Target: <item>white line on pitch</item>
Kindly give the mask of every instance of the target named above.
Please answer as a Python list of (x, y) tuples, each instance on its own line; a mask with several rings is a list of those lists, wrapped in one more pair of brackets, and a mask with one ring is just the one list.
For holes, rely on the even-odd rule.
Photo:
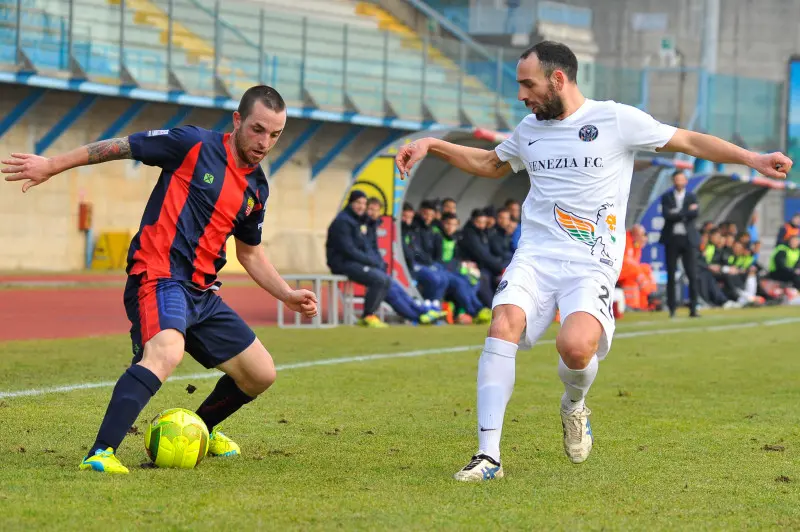
[[(311, 367), (334, 365), (390, 359), (411, 358), (432, 355), (456, 353), (481, 349), (483, 345), (465, 345), (448, 348), (441, 348), (392, 353), (366, 355), (315, 360), (286, 364), (277, 365), (276, 370), (281, 371)], [(706, 333), (747, 328), (776, 326), (800, 322), (800, 317), (789, 317), (757, 322), (737, 323), (704, 327), (689, 327), (623, 332), (615, 334), (614, 339), (623, 339), (679, 333), (688, 333), (697, 332)], [(54, 394), (99, 388), (109, 388), (115, 385), (117, 381), (100, 381), (51, 387), (12, 391), (0, 392), (0, 399), (6, 399)], [(208, 379), (218, 378), (220, 373), (216, 371), (211, 371), (170, 377), (167, 382)], [(537, 342), (536, 346), (555, 344), (554, 338)]]

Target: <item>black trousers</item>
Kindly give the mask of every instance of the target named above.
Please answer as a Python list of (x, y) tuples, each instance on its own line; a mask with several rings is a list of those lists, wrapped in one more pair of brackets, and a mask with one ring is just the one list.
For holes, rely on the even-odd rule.
[(769, 278), (775, 280), (780, 281), (786, 283), (792, 283), (796, 289), (800, 290), (800, 276), (794, 274), (794, 272), (786, 270), (781, 271), (777, 271), (769, 273)]
[(666, 262), (667, 272), (667, 304), (670, 312), (674, 312), (676, 308), (675, 277), (678, 259), (680, 258), (689, 283), (690, 307), (693, 312), (697, 306), (697, 252), (690, 244), (687, 235), (674, 235), (669, 243), (665, 245)]
[(392, 283), (392, 279), (389, 275), (377, 268), (373, 267), (368, 267), (362, 264), (351, 262), (343, 265), (333, 273), (346, 276), (352, 281), (365, 286), (366, 292), (364, 299), (363, 312), (363, 318), (375, 314), (379, 307), (386, 297)]
[(725, 293), (720, 288), (716, 279), (710, 270), (700, 269), (697, 276), (698, 284), (698, 291), (700, 296), (708, 303), (715, 306), (723, 306), (729, 299)]

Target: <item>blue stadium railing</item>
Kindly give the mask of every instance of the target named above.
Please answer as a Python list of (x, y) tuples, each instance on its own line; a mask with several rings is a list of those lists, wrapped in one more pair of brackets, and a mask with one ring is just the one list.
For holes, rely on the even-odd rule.
[[(349, 25), (288, 14), (268, 14), (228, 1), (217, 3), (213, 0), (148, 0), (150, 13), (124, 6), (125, 0), (0, 0), (0, 62), (20, 70), (18, 51), (22, 51), (34, 69), (44, 75), (53, 70), (61, 76), (77, 65), (91, 80), (118, 85), (125, 68), (138, 86), (149, 90), (178, 92), (212, 98), (222, 96), (235, 99), (246, 87), (261, 81), (277, 86), (294, 108), (356, 114), (383, 120), (393, 116), (413, 127), (442, 126), (468, 124), (491, 128), (513, 127), (527, 112), (516, 99), (515, 70), (517, 51), (470, 43), (467, 36), (460, 40), (422, 36), (422, 41), (365, 27), (363, 23)], [(710, 132), (729, 139), (741, 138), (753, 149), (775, 149), (781, 138), (782, 83), (717, 75), (707, 77), (706, 106), (696, 111), (697, 122)], [(593, 75), (586, 92), (596, 99), (613, 99), (634, 105), (647, 104), (640, 70), (613, 68), (591, 63)], [(537, 10), (537, 17), (573, 17), (575, 24), (591, 23), (591, 18), (578, 20), (581, 10), (559, 11), (547, 2), (539, 2), (553, 12)], [(172, 40), (160, 26), (172, 12)]]

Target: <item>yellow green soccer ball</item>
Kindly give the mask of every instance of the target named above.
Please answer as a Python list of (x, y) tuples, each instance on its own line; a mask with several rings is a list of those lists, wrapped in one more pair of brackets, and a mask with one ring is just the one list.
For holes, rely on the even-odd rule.
[(145, 448), (151, 460), (159, 468), (172, 468), (191, 469), (200, 463), (207, 454), (209, 443), (209, 432), (204, 422), (194, 413), (188, 410), (180, 408), (173, 408), (165, 411), (156, 416), (144, 432)]

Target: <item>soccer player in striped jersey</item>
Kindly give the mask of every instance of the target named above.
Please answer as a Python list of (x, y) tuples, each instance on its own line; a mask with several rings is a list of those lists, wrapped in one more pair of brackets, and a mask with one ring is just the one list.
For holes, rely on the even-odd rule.
[(128, 277), (123, 299), (131, 327), (133, 361), (116, 384), (95, 441), (79, 468), (116, 474), (129, 472), (114, 454), (138, 415), (181, 361), (185, 351), (207, 368), (216, 368), (225, 373), (196, 412), (211, 432), (209, 454), (230, 457), (241, 454), (239, 446), (217, 429), (221, 422), (270, 387), (277, 376), (273, 360), (249, 326), (215, 293), (221, 284), (216, 276), (226, 262), (226, 242), (231, 235), (236, 239), (236, 258), (258, 285), (292, 309), (310, 318), (317, 314), (316, 294), (306, 290), (294, 290), (281, 278), (261, 248), (261, 234), (269, 188), (260, 164), (279, 139), (286, 122), (285, 102), (275, 89), (265, 86), (255, 86), (245, 92), (233, 117), (233, 132), (225, 134), (191, 126), (141, 132), (126, 137), (96, 142), (50, 158), (16, 152), (2, 162), (7, 181), (23, 181), (23, 193), (70, 168), (130, 158), (163, 169), (146, 206), (139, 230), (130, 244), (127, 268)]

